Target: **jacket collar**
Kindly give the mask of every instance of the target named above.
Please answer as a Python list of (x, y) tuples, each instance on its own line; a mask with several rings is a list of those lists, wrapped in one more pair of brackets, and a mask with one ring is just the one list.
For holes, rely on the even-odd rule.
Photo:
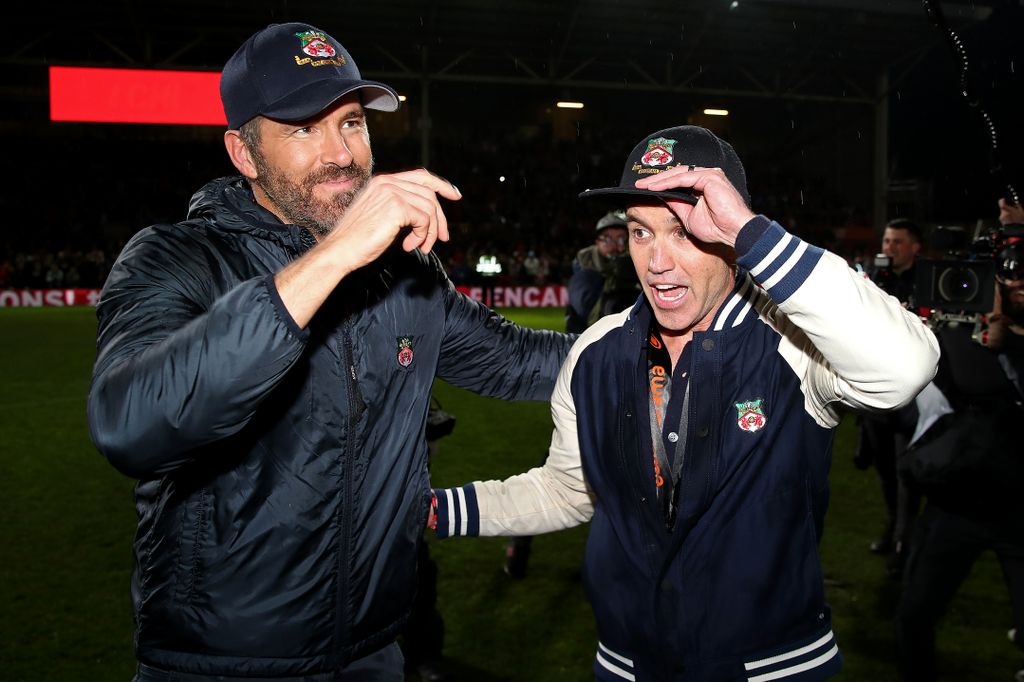
[[(717, 333), (740, 326), (744, 323), (757, 318), (756, 305), (759, 298), (763, 295), (760, 288), (754, 281), (751, 275), (744, 268), (738, 268), (733, 290), (718, 310), (709, 329), (698, 334), (704, 335)], [(648, 332), (653, 318), (653, 312), (645, 295), (641, 294), (628, 315), (627, 324), (631, 335), (636, 338), (637, 349), (644, 350)]]
[(737, 267), (736, 279), (732, 293), (719, 308), (709, 329), (704, 333), (714, 333), (737, 327), (745, 322), (757, 318), (757, 313), (750, 314), (755, 305), (761, 290), (752, 277), (744, 268)]
[(190, 202), (188, 219), (208, 219), (214, 221), (218, 228), (227, 231), (247, 233), (255, 237), (290, 244), (302, 252), (315, 244), (315, 238), (306, 230), (295, 225), (283, 223), (272, 213), (257, 203), (248, 181), (239, 175), (211, 180), (194, 194)]

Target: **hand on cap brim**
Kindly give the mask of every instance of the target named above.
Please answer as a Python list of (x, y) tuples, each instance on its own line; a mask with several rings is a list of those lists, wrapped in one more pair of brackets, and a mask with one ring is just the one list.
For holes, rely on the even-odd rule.
[(681, 188), (692, 189), (699, 198), (695, 206), (673, 199), (666, 199), (666, 204), (680, 219), (685, 228), (696, 238), (709, 243), (724, 243), (732, 246), (740, 229), (754, 216), (739, 193), (729, 181), (721, 169), (679, 166), (637, 181), (636, 188), (654, 191), (663, 191)]

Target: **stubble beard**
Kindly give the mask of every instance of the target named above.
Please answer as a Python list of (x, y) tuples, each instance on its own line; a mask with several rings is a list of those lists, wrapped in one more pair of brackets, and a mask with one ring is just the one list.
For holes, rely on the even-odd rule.
[[(329, 165), (310, 173), (297, 182), (269, 166), (262, 154), (256, 153), (252, 155), (258, 176), (253, 180), (281, 212), (287, 221), (307, 230), (319, 239), (328, 235), (336, 226), (357, 195), (371, 178), (373, 163), (372, 156), (368, 166), (361, 166), (354, 161), (347, 167)], [(353, 182), (352, 188), (336, 194), (326, 201), (318, 198), (313, 193), (319, 183), (350, 178)]]

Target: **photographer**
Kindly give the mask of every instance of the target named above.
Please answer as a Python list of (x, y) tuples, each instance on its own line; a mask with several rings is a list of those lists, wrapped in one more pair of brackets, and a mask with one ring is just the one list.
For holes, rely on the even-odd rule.
[[(905, 551), (920, 504), (920, 497), (899, 480), (895, 463), (905, 449), (913, 430), (916, 414), (912, 406), (882, 415), (866, 414), (859, 417), (859, 441), (854, 465), (864, 470), (873, 464), (877, 470), (887, 513), (887, 523), (882, 535), (870, 545), (870, 550), (877, 554), (891, 554), (886, 570), (894, 577), (900, 576), (905, 555)], [(870, 278), (881, 288), (909, 308), (913, 307), (916, 259), (923, 245), (921, 228), (911, 220), (900, 218), (888, 221), (883, 235), (881, 252)]]
[(945, 324), (936, 331), (943, 351), (934, 385), (918, 396), (923, 418), (927, 418), (926, 401), (946, 413), (908, 451), (903, 466), (924, 489), (927, 506), (918, 522), (907, 562), (897, 620), (901, 676), (904, 681), (935, 680), (935, 627), (980, 554), (991, 548), (1000, 560), (1012, 602), (1014, 627), (1009, 636), (1019, 647), (1024, 648), (1024, 475), (1021, 452), (1019, 426), (1024, 415), (1021, 379), (1024, 369), (1024, 240), (1001, 235), (994, 254), (996, 274), (994, 310), (987, 317), (988, 333), (974, 334), (968, 324)]
[(597, 223), (594, 243), (579, 250), (573, 263), (573, 274), (568, 284), (569, 302), (566, 312), (566, 332), (571, 333), (581, 333), (589, 326), (605, 315), (617, 312), (632, 305), (640, 294), (640, 286), (627, 251), (627, 234), (625, 216), (621, 211), (607, 213)]

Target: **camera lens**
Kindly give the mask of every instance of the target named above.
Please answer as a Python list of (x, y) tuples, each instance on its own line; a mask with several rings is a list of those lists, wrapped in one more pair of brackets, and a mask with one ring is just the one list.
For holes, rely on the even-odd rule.
[(977, 295), (980, 289), (980, 285), (978, 277), (974, 270), (961, 266), (951, 266), (941, 272), (938, 278), (938, 292), (944, 301), (958, 303), (964, 303), (972, 301)]

